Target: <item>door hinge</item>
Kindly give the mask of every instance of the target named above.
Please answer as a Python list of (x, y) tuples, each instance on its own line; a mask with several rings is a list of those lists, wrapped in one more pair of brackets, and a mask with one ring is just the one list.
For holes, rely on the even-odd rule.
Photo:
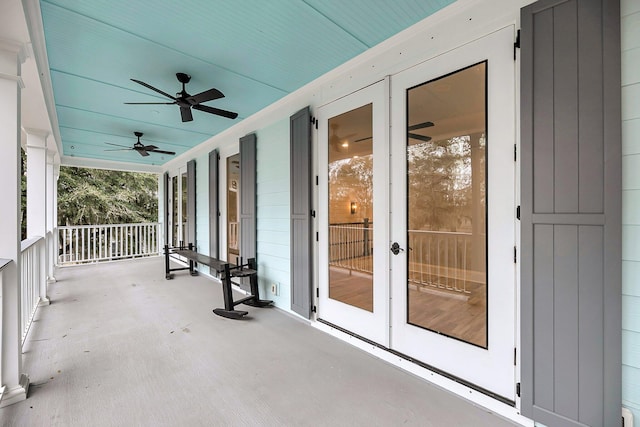
[(319, 184), (319, 177), (317, 174), (315, 177), (315, 185), (318, 186)]
[(516, 385), (516, 395), (519, 397), (521, 397), (521, 384), (519, 381)]
[(514, 43), (514, 61), (516, 60), (516, 56), (517, 48), (518, 50), (521, 46), (520, 41), (520, 30), (517, 30), (516, 39)]
[(316, 232), (316, 240), (318, 243), (319, 239), (319, 232)]
[(316, 216), (316, 212), (315, 210), (311, 210), (310, 214), (311, 216), (311, 217), (315, 218)]
[(514, 161), (517, 161), (517, 146), (518, 145), (514, 144)]
[(518, 365), (517, 364), (517, 350), (518, 349), (514, 348), (514, 366)]
[(313, 313), (317, 313), (317, 309), (315, 305), (314, 305), (311, 310)]
[(514, 253), (513, 262), (516, 263), (517, 263), (517, 248), (518, 247), (514, 246)]
[(319, 288), (316, 288), (316, 297), (319, 298)]
[(521, 218), (521, 208), (519, 204), (516, 209), (516, 216), (517, 220), (520, 220)]
[(311, 116), (310, 118), (311, 124), (315, 126), (315, 129), (318, 129), (318, 121), (315, 117)]

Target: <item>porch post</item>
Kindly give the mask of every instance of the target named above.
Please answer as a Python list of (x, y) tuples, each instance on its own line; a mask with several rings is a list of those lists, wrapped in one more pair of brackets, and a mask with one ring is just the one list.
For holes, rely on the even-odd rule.
[(27, 237), (45, 237), (45, 242), (39, 255), (40, 265), (38, 272), (39, 293), (40, 298), (39, 305), (48, 305), (46, 273), (47, 273), (47, 222), (47, 142), (48, 132), (34, 129), (24, 129), (27, 139)]
[(0, 257), (9, 260), (9, 264), (4, 267), (1, 293), (2, 327), (0, 345), (0, 378), (3, 389), (0, 408), (26, 399), (29, 382), (28, 376), (22, 372), (21, 338), (20, 321), (21, 315), (20, 276), (21, 252), (20, 219), (21, 135), (20, 100), (23, 83), (21, 77), (21, 63), (24, 62), (23, 47), (19, 42), (0, 40), (0, 145), (2, 153), (0, 157), (0, 198), (3, 204), (0, 215)]
[(57, 254), (56, 250), (57, 234), (57, 225), (55, 220), (56, 216), (57, 206), (55, 202), (57, 190), (57, 182), (59, 174), (59, 165), (56, 164), (56, 153), (48, 149), (47, 153), (46, 190), (46, 224), (47, 240), (46, 244), (47, 248), (47, 266), (46, 270), (47, 280), (50, 283), (55, 282), (54, 270)]

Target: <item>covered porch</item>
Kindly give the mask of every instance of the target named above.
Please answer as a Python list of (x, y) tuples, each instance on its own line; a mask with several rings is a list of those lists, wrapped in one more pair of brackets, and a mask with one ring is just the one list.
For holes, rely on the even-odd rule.
[(315, 328), (308, 323), (278, 309), (243, 308), (251, 312), (245, 321), (235, 321), (215, 316), (212, 309), (223, 305), (221, 285), (216, 280), (203, 276), (191, 277), (185, 272), (168, 281), (164, 279), (162, 257), (145, 258), (57, 268), (57, 282), (49, 286), (50, 305), (38, 309), (23, 348), (24, 368), (31, 380), (28, 399), (2, 409), (0, 417), (4, 426), (35, 425), (155, 425), (348, 425), (493, 426), (514, 425), (496, 415)]

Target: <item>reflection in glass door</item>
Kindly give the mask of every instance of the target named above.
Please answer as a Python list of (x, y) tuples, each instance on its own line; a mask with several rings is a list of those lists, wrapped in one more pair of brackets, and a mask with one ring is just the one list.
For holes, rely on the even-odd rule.
[(239, 229), (240, 195), (239, 196), (240, 186), (240, 155), (236, 154), (227, 158), (227, 224), (227, 261), (234, 263), (238, 263), (237, 259), (240, 253), (240, 249), (239, 244), (240, 240)]
[[(329, 298), (369, 311), (373, 312), (373, 194), (372, 103), (328, 119), (328, 123), (330, 131), (328, 147), (329, 239)], [(358, 128), (357, 132), (342, 134), (341, 128)]]
[(385, 249), (388, 241), (388, 80), (384, 80), (319, 108), (318, 157), (320, 171), (318, 188), (320, 204), (318, 213), (319, 229), (319, 284), (318, 315), (321, 320), (338, 326), (382, 345), (388, 345), (389, 328), (388, 283), (388, 255)]
[(178, 177), (174, 175), (171, 179), (172, 193), (172, 199), (171, 208), (172, 212), (171, 216), (172, 220), (172, 246), (175, 247), (179, 246), (179, 223), (180, 225), (179, 216), (179, 196)]
[(487, 347), (486, 216), (485, 148), (486, 144), (486, 61), (407, 90), (407, 218), (409, 254), (408, 259), (408, 323), (482, 347)]

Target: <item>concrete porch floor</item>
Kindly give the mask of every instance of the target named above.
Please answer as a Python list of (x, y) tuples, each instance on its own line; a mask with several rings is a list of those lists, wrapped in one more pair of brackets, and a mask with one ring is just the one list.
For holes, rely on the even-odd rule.
[(241, 321), (222, 318), (212, 314), (212, 308), (223, 307), (221, 285), (205, 277), (190, 277), (187, 272), (178, 272), (172, 281), (165, 281), (161, 257), (58, 269), (57, 282), (49, 286), (51, 305), (39, 309), (24, 348), (24, 368), (31, 380), (28, 399), (0, 410), (0, 426), (388, 426), (403, 425), (426, 426), (510, 426), (514, 424), (314, 328), (280, 310), (245, 307), (251, 317)]

